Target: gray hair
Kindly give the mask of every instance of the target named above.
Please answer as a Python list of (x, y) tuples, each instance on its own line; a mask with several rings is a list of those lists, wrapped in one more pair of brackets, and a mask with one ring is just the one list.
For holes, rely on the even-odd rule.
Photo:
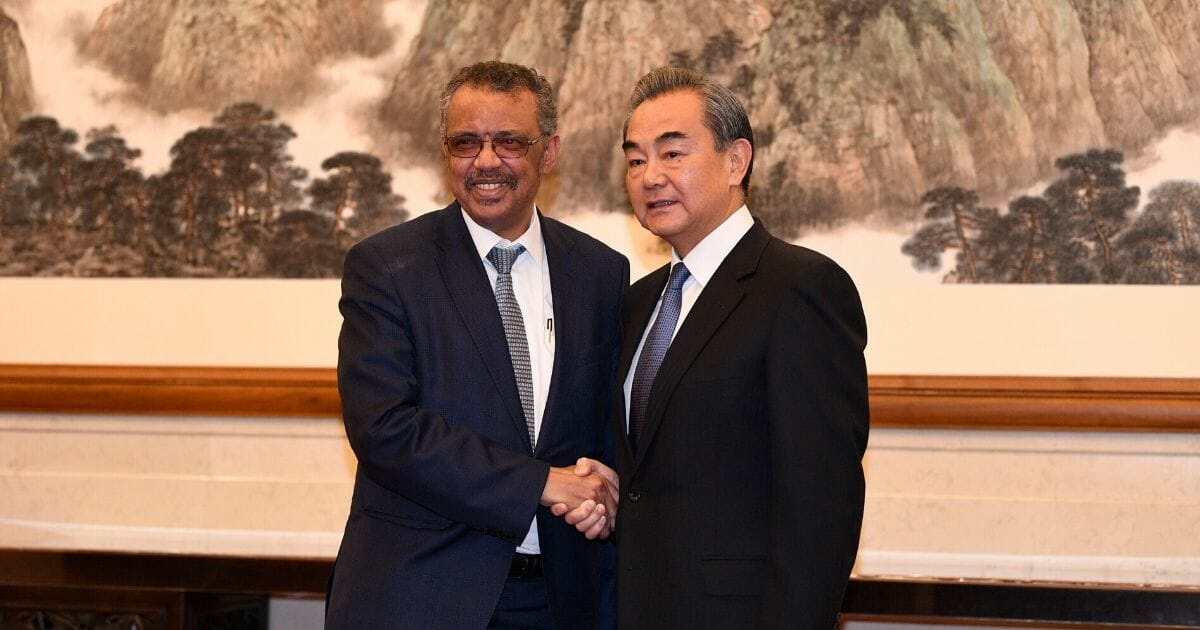
[(459, 68), (447, 84), (440, 95), (440, 134), (446, 135), (446, 115), (449, 102), (454, 93), (464, 85), (482, 88), (501, 93), (514, 94), (521, 90), (526, 90), (534, 95), (537, 106), (537, 116), (540, 132), (547, 136), (553, 135), (557, 128), (557, 112), (552, 88), (546, 78), (532, 68), (500, 61), (486, 61)]
[(704, 111), (704, 124), (714, 136), (716, 151), (723, 152), (737, 139), (746, 139), (750, 144), (752, 151), (750, 162), (741, 184), (742, 192), (748, 194), (750, 178), (753, 166), (753, 133), (746, 110), (734, 94), (724, 85), (717, 83), (694, 71), (679, 67), (667, 66), (652, 70), (641, 78), (634, 88), (630, 98), (629, 113), (626, 117), (623, 129), (623, 137), (627, 136), (630, 117), (633, 111), (644, 102), (659, 96), (678, 91), (693, 91), (700, 97)]

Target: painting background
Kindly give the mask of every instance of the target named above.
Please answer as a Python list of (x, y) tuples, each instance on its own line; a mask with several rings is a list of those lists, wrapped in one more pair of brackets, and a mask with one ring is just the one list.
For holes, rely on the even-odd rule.
[[(1062, 0), (1046, 4), (1012, 0), (688, 3), (671, 9), (610, 0), (518, 3), (491, 13), (484, 4), (462, 0), (431, 5), (421, 0), (353, 0), (329, 15), (312, 3), (266, 3), (254, 10), (234, 2), (210, 10), (188, 0), (100, 2), (81, 0), (4, 1), (0, 6), (16, 20), (29, 57), (34, 113), (47, 114), (78, 134), (110, 125), (141, 155), (134, 165), (149, 176), (171, 167), (171, 147), (236, 101), (257, 101), (297, 133), (285, 148), (311, 180), (328, 174), (320, 164), (338, 151), (379, 155), (408, 217), (445, 204), (436, 139), (436, 93), (453, 67), (493, 55), (541, 67), (558, 87), (565, 152), (559, 174), (539, 200), (547, 210), (619, 244), (625, 227), (617, 133), (626, 92), (641, 71), (666, 62), (686, 62), (736, 86), (752, 111), (760, 142), (753, 206), (778, 232), (831, 255), (864, 284), (928, 285), (941, 282), (956, 252), (946, 251), (939, 270), (918, 272), (900, 248), (922, 223), (920, 195), (940, 185), (979, 191), (980, 205), (1000, 208), (1023, 193), (1036, 195), (1058, 176), (1053, 159), (1092, 148), (1124, 150), (1128, 184), (1141, 188), (1141, 202), (1162, 181), (1197, 179), (1191, 156), (1200, 153), (1200, 62), (1188, 64), (1186, 29), (1200, 25), (1200, 8), (1185, 0), (1154, 0), (1104, 8)], [(634, 236), (630, 255), (655, 265), (661, 244)], [(252, 22), (265, 16), (290, 20), (283, 35)], [(696, 16), (685, 28), (667, 19), (689, 9)], [(227, 34), (211, 25), (221, 19), (235, 24)]]
[[(899, 248), (916, 225), (919, 208), (910, 208), (914, 220), (906, 227), (875, 221), (846, 221), (836, 227), (809, 226), (794, 240), (827, 253), (846, 267), (861, 288), (871, 329), (868, 359), (872, 373), (1181, 376), (1200, 376), (1200, 342), (1189, 320), (1200, 304), (1196, 287), (943, 286), (940, 273), (917, 272)], [(0, 278), (0, 292), (13, 307), (0, 309), (0, 362), (41, 363), (326, 366), (335, 362), (337, 282), (332, 280), (158, 280)], [(389, 49), (370, 56), (350, 54), (323, 59), (311, 68), (316, 84), (299, 102), (282, 102), (275, 111), (298, 134), (288, 147), (298, 166), (319, 174), (321, 161), (339, 149), (379, 153), (410, 216), (444, 205), (447, 198), (440, 185), (436, 155), (427, 150), (399, 152), (394, 148), (420, 146), (383, 133), (372, 118), (396, 87), (397, 70), (408, 61), (428, 6), (424, 1), (400, 0), (382, 3), (383, 26), (394, 36)], [(208, 123), (215, 108), (154, 109), (131, 83), (80, 57), (78, 44), (107, 4), (73, 0), (8, 1), (0, 4), (19, 23), (28, 53), (37, 106), (81, 133), (92, 125), (114, 124), (131, 145), (142, 150), (139, 164), (147, 174), (167, 168), (171, 145), (188, 130)], [(667, 253), (624, 212), (588, 205), (552, 189), (548, 211), (608, 242), (631, 258), (634, 278), (664, 262)], [(1128, 183), (1148, 190), (1164, 180), (1193, 178), (1200, 140), (1193, 123), (1175, 125), (1127, 160)], [(460, 34), (460, 40), (500, 33), (503, 56), (522, 61), (526, 53), (515, 47), (527, 27), (501, 21), (480, 32)], [(602, 77), (605, 88), (624, 94), (633, 79)], [(638, 42), (619, 37), (609, 32), (612, 47), (636, 53)], [(422, 80), (439, 86), (447, 73), (426, 67)], [(1052, 167), (1043, 181), (1009, 193), (1037, 192), (1053, 177)], [(564, 129), (565, 152), (585, 146)], [(769, 8), (770, 3), (738, 3), (736, 7)], [(951, 2), (944, 5), (961, 9), (971, 3)], [(620, 161), (614, 142), (610, 160)], [(430, 127), (427, 145), (437, 135)], [(603, 184), (621, 193), (611, 180)]]

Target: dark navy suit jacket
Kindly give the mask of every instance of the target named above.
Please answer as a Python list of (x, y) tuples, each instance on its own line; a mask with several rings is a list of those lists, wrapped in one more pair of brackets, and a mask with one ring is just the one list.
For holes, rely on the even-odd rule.
[(610, 406), (619, 343), (619, 299), (628, 282), (628, 261), (593, 238), (551, 219), (541, 218), (553, 296), (555, 357), (536, 453), (531, 450), (499, 312), (482, 262), (469, 236), (458, 203), (371, 236), (353, 247), (346, 258), (340, 307), (344, 319), (339, 341), (338, 379), (348, 440), (359, 460), (352, 503), (327, 602), (326, 628), (482, 628), (487, 625), (505, 582), (512, 555), (536, 514), (551, 610), (559, 628), (594, 628), (601, 613), (600, 543), (588, 540), (538, 504), (550, 466), (571, 466), (581, 455), (612, 462)]

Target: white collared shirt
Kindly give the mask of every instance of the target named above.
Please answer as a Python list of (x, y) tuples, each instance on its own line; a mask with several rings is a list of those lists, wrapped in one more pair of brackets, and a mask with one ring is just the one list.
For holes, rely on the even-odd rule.
[[(513, 290), (521, 310), (529, 349), (534, 400), (534, 418), (535, 436), (540, 434), (554, 360), (553, 305), (548, 263), (536, 208), (528, 229), (514, 242), (525, 247), (525, 251), (514, 261), (512, 269)], [(474, 245), (484, 265), (490, 283), (494, 291), (498, 273), (486, 256), (494, 246), (508, 247), (513, 244), (476, 223), (464, 210), (463, 216)], [(517, 550), (522, 553), (540, 554), (535, 518), (526, 537)]]
[[(681, 292), (682, 300), (680, 314), (672, 335), (673, 340), (701, 293), (725, 258), (752, 227), (754, 221), (747, 207), (743, 205), (701, 240), (682, 261), (686, 266), (690, 275), (683, 285)], [(623, 385), (624, 392), (626, 427), (628, 428), (631, 389), (636, 366), (646, 339), (661, 306), (662, 294), (649, 319)], [(676, 252), (672, 250), (672, 266), (680, 261)]]

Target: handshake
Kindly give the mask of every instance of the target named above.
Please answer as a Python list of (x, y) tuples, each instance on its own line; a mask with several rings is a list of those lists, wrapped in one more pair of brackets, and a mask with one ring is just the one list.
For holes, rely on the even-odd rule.
[(563, 517), (566, 522), (574, 526), (589, 539), (606, 539), (615, 528), (619, 490), (618, 476), (612, 469), (598, 461), (584, 457), (579, 459), (574, 467), (551, 467), (540, 501), (541, 505), (549, 507), (554, 515)]

